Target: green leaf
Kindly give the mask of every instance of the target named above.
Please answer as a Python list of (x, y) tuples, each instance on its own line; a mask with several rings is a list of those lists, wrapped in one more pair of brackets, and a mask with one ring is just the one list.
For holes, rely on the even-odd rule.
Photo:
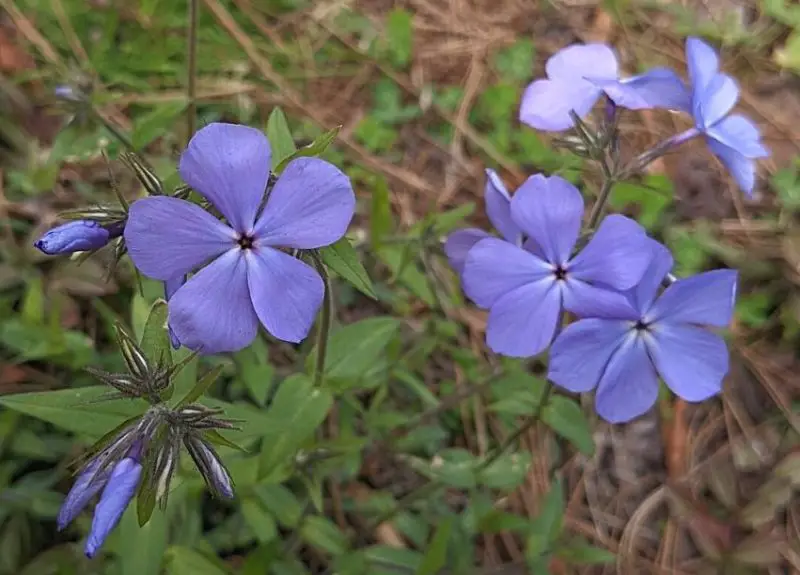
[(310, 379), (302, 374), (295, 374), (281, 383), (272, 402), (267, 410), (265, 418), (270, 422), (264, 432), (264, 437), (260, 464), (261, 476), (265, 476), (275, 468), (286, 463), (295, 453), (302, 443), (308, 439), (325, 419), (333, 401), (331, 394), (325, 390), (314, 388)]
[(412, 14), (401, 8), (395, 8), (389, 14), (387, 18), (386, 29), (386, 39), (388, 55), (393, 65), (404, 69), (410, 62), (413, 48), (413, 35)]
[[(373, 317), (340, 327), (330, 334), (325, 362), (325, 373), (328, 377), (336, 379), (359, 379), (373, 367), (384, 353), (389, 344), (399, 331), (401, 323), (398, 319), (390, 317)], [(312, 369), (316, 360), (316, 347), (307, 360), (308, 369)]]
[(409, 463), (414, 469), (441, 484), (462, 489), (473, 489), (477, 483), (475, 470), (476, 464), (476, 458), (469, 452), (460, 448), (453, 448), (440, 451), (432, 461), (425, 461), (414, 458), (409, 459)]
[(166, 554), (167, 562), (166, 571), (167, 575), (228, 575), (229, 571), (219, 564), (219, 560), (210, 558), (206, 555), (192, 549), (185, 547), (173, 546), (168, 549)]
[(270, 143), (272, 154), (272, 169), (279, 172), (278, 168), (284, 161), (295, 153), (297, 149), (285, 115), (279, 107), (275, 107), (270, 114), (267, 124), (266, 132)]
[(137, 520), (137, 509), (130, 505), (126, 510), (120, 523), (117, 550), (122, 575), (139, 575), (149, 573), (160, 573), (165, 551), (168, 543), (168, 521), (165, 513), (157, 513), (142, 527)]
[(319, 156), (324, 153), (336, 137), (341, 129), (341, 125), (325, 132), (310, 144), (299, 149), (283, 160), (278, 166), (275, 171), (279, 173), (283, 170), (288, 163), (295, 159), (302, 157), (314, 157)]
[(395, 278), (415, 295), (429, 306), (435, 305), (435, 300), (426, 276), (417, 265), (413, 255), (419, 248), (419, 243), (415, 242), (414, 246), (386, 245), (376, 252), (378, 256), (389, 268)]
[(319, 253), (325, 265), (371, 299), (378, 299), (370, 279), (365, 269), (359, 260), (358, 254), (347, 238), (344, 237), (335, 243), (320, 249)]
[(142, 474), (137, 492), (136, 503), (136, 514), (139, 527), (143, 527), (149, 523), (155, 508), (157, 496), (157, 487), (152, 477), (153, 469), (153, 464), (144, 464)]
[(549, 491), (544, 497), (538, 514), (530, 524), (530, 529), (526, 545), (526, 557), (529, 561), (539, 558), (550, 549), (560, 536), (563, 526), (564, 509), (565, 509), (562, 480), (558, 479), (552, 483)]
[(518, 40), (513, 44), (499, 51), (494, 58), (494, 66), (502, 79), (506, 81), (519, 82), (523, 82), (529, 80), (534, 69), (534, 63), (535, 47), (532, 40), (526, 38)]
[(176, 406), (177, 408), (188, 405), (198, 400), (219, 377), (224, 369), (224, 366), (218, 365), (205, 374), (202, 378), (199, 379), (194, 387), (184, 397)]
[(82, 388), (8, 395), (0, 397), (0, 405), (47, 422), (68, 431), (95, 439), (103, 436), (110, 430), (129, 418), (146, 411), (147, 405), (143, 400), (135, 399), (113, 400), (98, 402), (109, 394), (109, 388), (101, 385)]
[(371, 215), (370, 216), (370, 241), (372, 246), (375, 250), (379, 249), (382, 244), (382, 240), (391, 232), (392, 226), (392, 216), (388, 183), (385, 178), (381, 177), (375, 179), (372, 188)]
[(557, 433), (569, 441), (580, 451), (590, 457), (594, 451), (594, 442), (591, 430), (586, 417), (577, 403), (573, 400), (563, 396), (556, 395), (551, 397), (542, 411), (542, 421)]
[(263, 407), (266, 403), (274, 382), (275, 370), (269, 361), (269, 355), (266, 343), (259, 336), (252, 344), (234, 355), (234, 361), (236, 365), (239, 378), (243, 383), (254, 400), (258, 405)]
[(616, 558), (615, 554), (603, 548), (594, 546), (584, 541), (576, 540), (558, 547), (556, 554), (568, 563), (572, 565), (596, 565), (613, 563)]
[(240, 508), (244, 517), (245, 521), (250, 527), (256, 540), (262, 545), (270, 542), (275, 539), (278, 533), (276, 521), (272, 515), (265, 510), (260, 500), (253, 496), (248, 496), (242, 500)]
[(478, 481), (487, 487), (494, 489), (510, 490), (520, 486), (525, 481), (532, 459), (530, 453), (524, 452), (513, 453), (505, 454), (498, 458), (487, 468), (482, 470), (479, 475)]
[(325, 517), (312, 515), (306, 518), (301, 527), (301, 534), (304, 540), (311, 545), (321, 550), (334, 556), (341, 555), (347, 551), (347, 538), (339, 529), (336, 525)]
[(447, 564), (447, 549), (454, 521), (454, 517), (448, 517), (439, 523), (419, 567), (416, 571), (416, 575), (434, 575)]
[(167, 327), (168, 307), (165, 300), (161, 299), (153, 303), (148, 314), (148, 318), (145, 324), (140, 345), (141, 349), (152, 365), (168, 365), (171, 360), (171, 345)]
[(648, 230), (656, 228), (660, 222), (663, 214), (673, 201), (673, 193), (672, 184), (668, 177), (661, 175), (647, 175), (642, 183), (628, 182), (619, 182), (613, 186), (609, 203), (614, 209), (621, 210), (631, 205), (637, 208), (637, 221)]
[(180, 100), (158, 105), (151, 112), (139, 116), (134, 125), (131, 137), (131, 142), (136, 150), (140, 150), (159, 138), (169, 133), (173, 124), (179, 115), (185, 110), (187, 103), (185, 100)]
[(45, 301), (42, 280), (38, 275), (31, 278), (28, 283), (28, 287), (22, 302), (21, 311), (21, 317), (24, 323), (31, 325), (43, 325), (45, 321)]

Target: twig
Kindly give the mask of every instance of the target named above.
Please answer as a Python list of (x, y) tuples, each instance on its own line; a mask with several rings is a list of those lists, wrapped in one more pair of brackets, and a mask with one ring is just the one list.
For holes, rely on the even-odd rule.
[(192, 137), (196, 128), (196, 99), (197, 53), (198, 13), (199, 11), (198, 0), (188, 0), (188, 30), (187, 89), (187, 97), (188, 101), (187, 110), (187, 143)]

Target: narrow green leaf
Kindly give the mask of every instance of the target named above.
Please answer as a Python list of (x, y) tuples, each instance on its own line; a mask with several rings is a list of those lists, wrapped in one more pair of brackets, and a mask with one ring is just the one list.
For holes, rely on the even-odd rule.
[(93, 438), (99, 438), (129, 418), (143, 413), (147, 408), (147, 404), (141, 399), (126, 399), (102, 401), (108, 394), (110, 388), (103, 386), (92, 386), (81, 388), (0, 396), (0, 405), (50, 423), (67, 431)]
[(249, 453), (249, 451), (228, 439), (215, 429), (212, 429), (203, 431), (203, 435), (206, 440), (216, 445), (232, 448), (243, 453)]
[(131, 141), (135, 149), (139, 150), (168, 133), (171, 129), (174, 122), (187, 106), (187, 102), (184, 98), (180, 100), (158, 105), (151, 111), (143, 115), (139, 116), (134, 125), (131, 137)]
[(557, 547), (556, 554), (567, 562), (572, 565), (593, 565), (606, 564), (614, 562), (616, 558), (615, 554), (606, 549), (594, 546), (584, 541), (576, 540)]
[(389, 267), (394, 278), (407, 288), (417, 297), (430, 306), (435, 305), (435, 298), (431, 291), (430, 285), (425, 275), (419, 268), (414, 255), (420, 249), (419, 242), (410, 242), (405, 245), (386, 245), (376, 252), (378, 258)]
[(377, 296), (367, 273), (360, 261), (357, 253), (345, 236), (344, 237), (335, 243), (319, 250), (320, 255), (326, 266), (370, 298), (377, 300)]
[(253, 496), (248, 496), (242, 500), (240, 508), (246, 523), (248, 524), (258, 542), (263, 545), (268, 543), (275, 539), (277, 535), (277, 525), (273, 516), (265, 510), (260, 500)]
[(40, 276), (34, 276), (29, 279), (28, 286), (23, 299), (21, 309), (21, 317), (24, 322), (31, 325), (43, 325), (45, 320), (45, 304), (42, 280)]
[(386, 40), (389, 56), (393, 65), (402, 68), (406, 67), (410, 62), (412, 54), (413, 44), (413, 37), (412, 14), (401, 8), (396, 8), (388, 14), (386, 26)]
[(311, 545), (321, 550), (334, 556), (342, 555), (347, 549), (347, 538), (339, 529), (336, 525), (325, 517), (312, 515), (306, 518), (301, 527), (301, 534), (304, 540)]
[(273, 386), (275, 375), (275, 369), (269, 360), (269, 354), (266, 343), (259, 336), (251, 345), (235, 354), (234, 358), (239, 378), (244, 384), (251, 396), (258, 405), (263, 407), (266, 403)]
[(266, 131), (270, 143), (272, 154), (272, 169), (277, 171), (282, 162), (294, 154), (297, 149), (293, 138), (285, 115), (279, 107), (274, 107), (268, 119)]
[(155, 485), (151, 478), (152, 472), (152, 465), (144, 465), (138, 490), (137, 489), (136, 508), (137, 519), (139, 527), (143, 527), (148, 523), (152, 516), (156, 503), (157, 494)]
[(315, 157), (321, 155), (326, 150), (336, 137), (341, 129), (341, 126), (337, 126), (318, 137), (309, 145), (299, 149), (281, 162), (274, 171), (280, 173), (290, 161), (300, 157)]
[[(329, 378), (356, 379), (361, 377), (376, 364), (394, 337), (398, 334), (400, 327), (400, 321), (391, 317), (373, 317), (338, 328), (330, 335), (325, 364), (325, 373)], [(316, 347), (307, 361), (310, 370), (314, 364), (316, 354)]]
[(218, 378), (224, 369), (224, 366), (218, 365), (205, 374), (202, 378), (199, 379), (195, 385), (176, 406), (177, 407), (185, 406), (197, 401)]
[(553, 482), (540, 507), (539, 513), (530, 524), (530, 528), (526, 546), (526, 558), (531, 561), (541, 557), (545, 553), (549, 551), (561, 535), (565, 505), (562, 481), (558, 479)]
[(385, 178), (381, 177), (375, 179), (372, 189), (372, 196), (370, 222), (370, 241), (373, 249), (379, 249), (382, 244), (382, 239), (390, 233), (392, 226), (392, 216), (388, 184)]
[(166, 575), (229, 575), (230, 571), (222, 565), (218, 559), (214, 559), (195, 550), (185, 547), (173, 546), (168, 549), (166, 555), (167, 560), (166, 569)]
[(261, 455), (260, 475), (264, 476), (278, 466), (286, 464), (288, 459), (292, 457), (304, 441), (308, 439), (325, 419), (333, 401), (329, 392), (321, 389), (314, 389), (311, 380), (303, 374), (296, 374), (283, 381), (265, 415), (270, 424), (264, 430), (263, 450)]
[(151, 306), (146, 323), (145, 323), (140, 345), (141, 349), (152, 365), (168, 365), (171, 360), (171, 346), (167, 326), (168, 307), (165, 300), (159, 299)]
[(442, 521), (438, 525), (420, 565), (416, 571), (416, 575), (434, 575), (447, 564), (447, 549), (454, 521), (454, 517), (448, 517)]
[(121, 575), (140, 575), (150, 573), (160, 573), (165, 551), (168, 543), (168, 523), (166, 513), (158, 513), (154, 516), (144, 525), (140, 525), (137, 516), (137, 509), (130, 505), (125, 512), (120, 523), (117, 551), (121, 571)]
[(557, 395), (551, 397), (542, 411), (542, 421), (557, 433), (569, 441), (580, 451), (590, 457), (594, 451), (594, 439), (586, 416), (575, 401), (566, 397)]

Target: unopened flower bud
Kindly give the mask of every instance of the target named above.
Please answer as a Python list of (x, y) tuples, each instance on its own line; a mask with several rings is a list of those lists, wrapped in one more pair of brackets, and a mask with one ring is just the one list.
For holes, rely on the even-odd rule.
[(199, 436), (192, 434), (187, 434), (184, 438), (184, 443), (194, 462), (212, 493), (218, 497), (230, 499), (234, 497), (233, 483), (229, 473), (213, 448)]
[(48, 255), (60, 255), (83, 251), (95, 250), (103, 247), (112, 239), (121, 235), (121, 230), (110, 230), (95, 221), (89, 220), (77, 220), (56, 227), (46, 233), (34, 244), (36, 248)]

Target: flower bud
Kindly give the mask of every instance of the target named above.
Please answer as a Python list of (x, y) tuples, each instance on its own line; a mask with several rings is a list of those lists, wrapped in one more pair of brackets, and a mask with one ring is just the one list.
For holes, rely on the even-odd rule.
[(198, 436), (193, 434), (187, 434), (183, 440), (188, 451), (210, 490), (218, 497), (230, 499), (234, 497), (233, 483), (229, 473), (213, 448), (206, 442)]
[(96, 250), (106, 245), (114, 236), (104, 227), (94, 220), (77, 220), (56, 227), (46, 233), (34, 244), (36, 248), (48, 255), (54, 255), (69, 254), (80, 251)]

